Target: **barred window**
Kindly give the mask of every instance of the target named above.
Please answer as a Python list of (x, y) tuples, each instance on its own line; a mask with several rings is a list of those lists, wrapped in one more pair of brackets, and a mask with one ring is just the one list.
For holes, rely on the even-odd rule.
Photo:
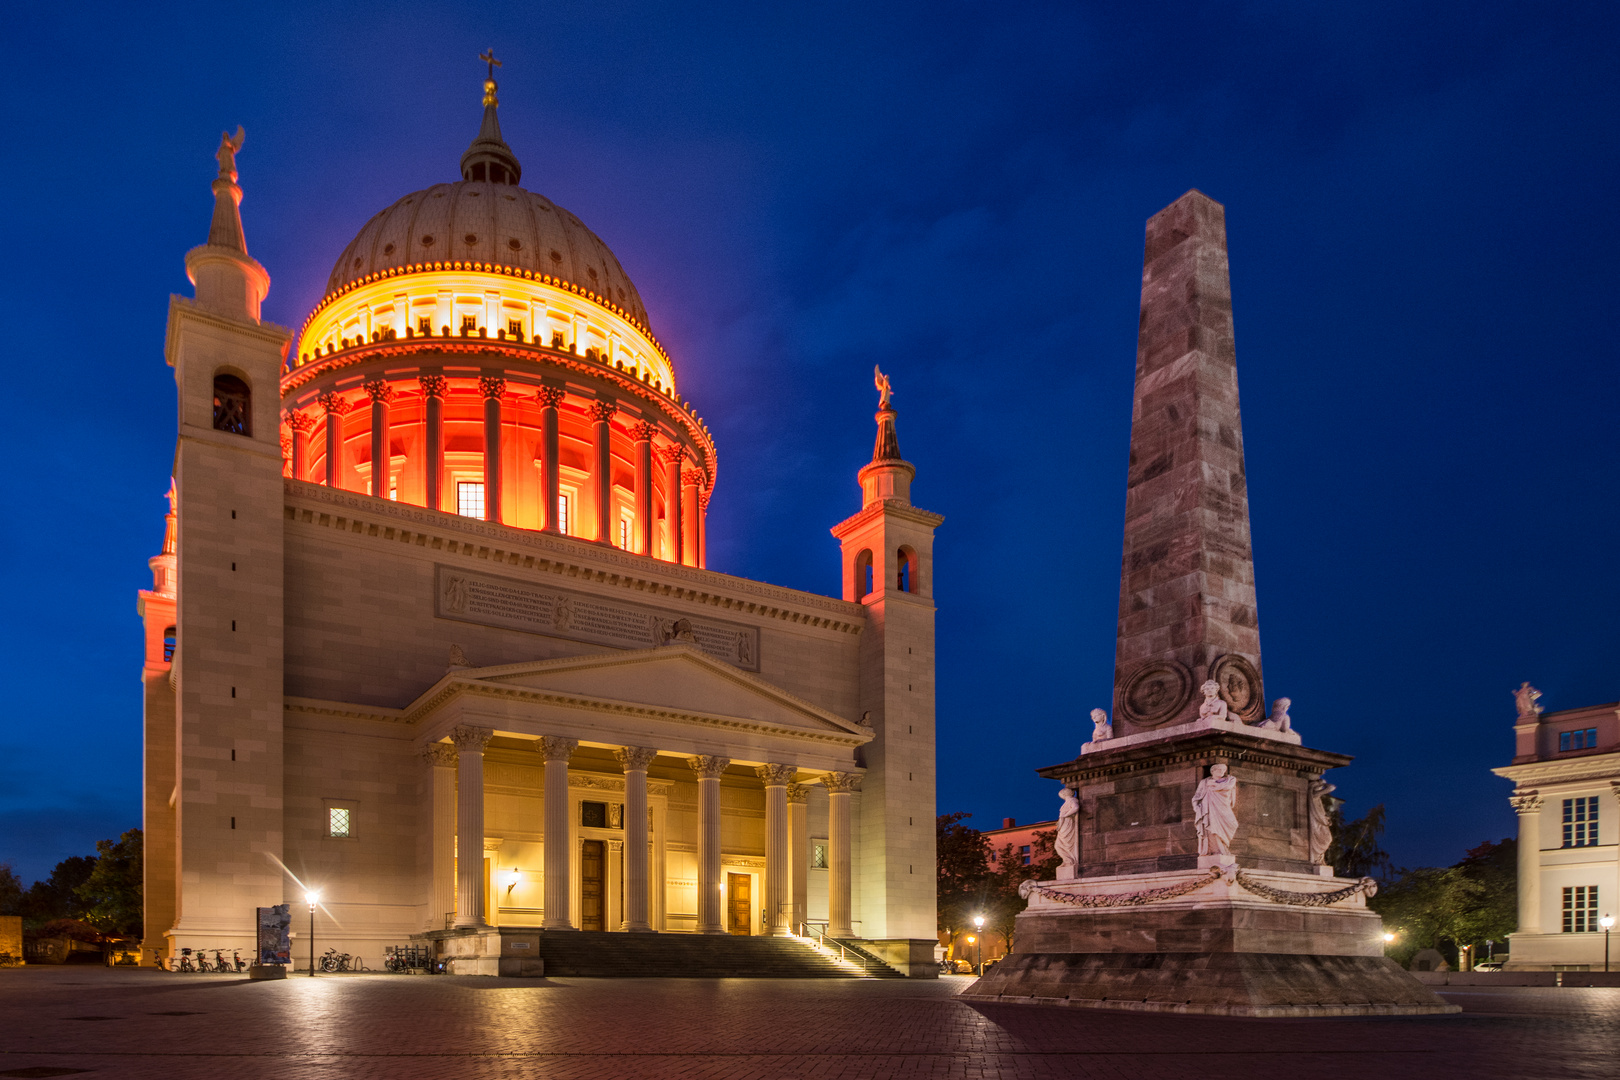
[(1563, 888), (1563, 932), (1568, 933), (1596, 932), (1598, 928), (1598, 887), (1594, 885)]
[(328, 835), (332, 837), (345, 838), (351, 836), (351, 809), (334, 807), (328, 810)]
[(485, 516), (485, 491), (483, 482), (462, 481), (457, 484), (458, 504), (458, 513), (462, 516), (481, 519)]
[(213, 408), (213, 429), (251, 437), (250, 389), (243, 380), (228, 374), (221, 374), (214, 377)]
[(1596, 795), (1563, 800), (1563, 824), (1562, 848), (1593, 846), (1598, 843), (1599, 799)]
[(812, 840), (811, 847), (810, 869), (829, 869), (828, 840)]

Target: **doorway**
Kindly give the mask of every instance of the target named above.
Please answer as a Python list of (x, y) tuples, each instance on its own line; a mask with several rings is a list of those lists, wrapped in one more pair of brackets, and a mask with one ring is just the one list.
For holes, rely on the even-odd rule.
[(604, 840), (583, 840), (582, 845), (581, 870), (581, 929), (588, 931), (601, 931), (605, 929), (604, 897)]
[(751, 874), (728, 873), (728, 934), (746, 936), (751, 933)]

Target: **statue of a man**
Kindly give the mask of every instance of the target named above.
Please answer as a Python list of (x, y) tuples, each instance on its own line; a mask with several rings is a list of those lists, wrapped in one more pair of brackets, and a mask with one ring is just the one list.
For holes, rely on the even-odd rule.
[(1336, 790), (1336, 786), (1319, 777), (1310, 781), (1308, 806), (1309, 818), (1309, 839), (1310, 863), (1322, 864), (1332, 841), (1331, 814), (1326, 797)]
[(1537, 703), (1542, 694), (1526, 681), (1521, 683), (1521, 687), (1514, 692), (1519, 717), (1530, 718), (1537, 718), (1544, 710)]
[(1079, 821), (1080, 806), (1076, 791), (1066, 784), (1060, 791), (1062, 806), (1058, 819), (1054, 848), (1060, 859), (1060, 866), (1057, 875), (1059, 880), (1069, 880), (1078, 876), (1079, 853)]
[(887, 410), (890, 406), (890, 399), (892, 395), (892, 389), (889, 378), (881, 372), (880, 366), (874, 365), (874, 383), (880, 395), (880, 410)]
[(1090, 713), (1094, 728), (1091, 742), (1098, 742), (1112, 738), (1112, 726), (1106, 711), (1100, 708), (1094, 708)]
[(1211, 720), (1224, 721), (1228, 720), (1228, 707), (1225, 701), (1219, 697), (1219, 684), (1213, 680), (1209, 680), (1202, 684), (1201, 691), (1205, 699), (1200, 707), (1199, 716), (1200, 720)]
[(1200, 855), (1229, 855), (1231, 844), (1237, 828), (1236, 802), (1238, 785), (1236, 779), (1230, 776), (1228, 766), (1222, 761), (1210, 767), (1210, 775), (1199, 782), (1192, 801)]

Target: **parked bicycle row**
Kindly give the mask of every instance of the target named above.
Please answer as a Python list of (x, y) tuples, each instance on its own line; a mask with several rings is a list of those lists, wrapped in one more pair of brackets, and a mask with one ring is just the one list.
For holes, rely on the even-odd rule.
[[(250, 967), (251, 960), (242, 956), (240, 950), (232, 950), (231, 957), (225, 957), (222, 950), (182, 948), (179, 955), (168, 960), (167, 970), (185, 973), (243, 973)], [(330, 948), (317, 962), (319, 970), (329, 973), (367, 971), (359, 957)], [(390, 958), (388, 971), (405, 970), (393, 966), (394, 959)]]

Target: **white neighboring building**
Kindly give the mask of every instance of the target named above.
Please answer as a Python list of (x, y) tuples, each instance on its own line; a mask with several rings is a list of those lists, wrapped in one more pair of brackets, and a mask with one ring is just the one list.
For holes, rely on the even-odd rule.
[(1540, 695), (1526, 685), (1519, 691), (1520, 711), (1515, 725), (1516, 751), (1512, 764), (1492, 771), (1516, 784), (1510, 799), (1519, 817), (1518, 879), (1519, 929), (1510, 936), (1511, 957), (1506, 968), (1524, 970), (1600, 970), (1604, 962), (1604, 933), (1599, 921), (1606, 915), (1620, 915), (1620, 702), (1543, 714), (1533, 700)]

